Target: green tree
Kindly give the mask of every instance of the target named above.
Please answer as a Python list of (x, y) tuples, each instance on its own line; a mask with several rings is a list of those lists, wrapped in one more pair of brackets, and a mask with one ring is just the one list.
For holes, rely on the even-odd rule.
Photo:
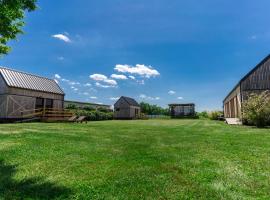
[(260, 94), (252, 94), (247, 98), (249, 99), (245, 101), (243, 105), (243, 113), (242, 111), (243, 117), (243, 121), (248, 124), (256, 125), (258, 127), (263, 127), (267, 125), (269, 125), (270, 119), (270, 93), (266, 91), (267, 92), (263, 92)]
[(0, 0), (0, 55), (7, 54), (10, 50), (11, 49), (7, 44), (8, 41), (17, 38), (17, 35), (23, 33), (22, 28), (24, 26), (25, 22), (23, 21), (26, 10), (28, 12), (33, 11), (37, 8), (36, 1), (37, 0)]

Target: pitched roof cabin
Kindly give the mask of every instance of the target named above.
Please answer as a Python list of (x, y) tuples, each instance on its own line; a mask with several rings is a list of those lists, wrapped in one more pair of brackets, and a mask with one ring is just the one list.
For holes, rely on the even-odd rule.
[(35, 109), (55, 109), (59, 110), (63, 109), (64, 96), (65, 96), (64, 92), (54, 80), (39, 76), (3, 67), (0, 66), (0, 120), (3, 121), (3, 120), (18, 119), (24, 118), (35, 111)]
[(248, 99), (249, 95), (253, 93), (258, 93), (258, 94), (264, 91), (270, 90), (270, 55), (264, 59), (254, 68), (237, 83), (237, 84), (230, 92), (226, 97), (223, 102), (223, 104), (224, 114), (225, 118), (241, 118), (242, 105), (244, 101)]
[(141, 110), (140, 106), (135, 99), (128, 97), (121, 96), (118, 101), (114, 104), (114, 118), (117, 119), (135, 119), (139, 117), (141, 112)]

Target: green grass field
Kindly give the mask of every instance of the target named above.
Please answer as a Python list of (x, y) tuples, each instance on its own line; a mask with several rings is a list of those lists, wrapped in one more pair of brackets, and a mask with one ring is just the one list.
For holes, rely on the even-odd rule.
[(116, 199), (270, 199), (270, 129), (257, 129), (250, 127), (244, 127), (228, 126), (223, 123), (205, 120), (147, 120), (145, 121), (116, 121), (94, 122), (86, 124), (48, 124), (44, 123), (12, 124), (0, 125), (0, 199)]

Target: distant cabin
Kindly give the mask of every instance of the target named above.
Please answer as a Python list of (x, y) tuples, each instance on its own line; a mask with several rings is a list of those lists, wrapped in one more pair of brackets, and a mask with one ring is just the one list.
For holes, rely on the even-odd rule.
[(258, 94), (264, 91), (270, 90), (270, 55), (263, 60), (253, 69), (245, 76), (241, 79), (238, 83), (231, 91), (226, 97), (223, 102), (223, 104), (224, 114), (225, 118), (241, 118), (242, 105), (244, 101), (248, 99), (249, 95), (252, 93), (258, 93)]
[(100, 104), (85, 102), (75, 101), (65, 100), (64, 103), (64, 108), (68, 108), (73, 105), (80, 109), (83, 109), (89, 107), (95, 109), (100, 109), (100, 108), (108, 110), (112, 110), (111, 107), (111, 105)]
[(117, 119), (135, 119), (139, 117), (141, 113), (141, 109), (139, 103), (138, 105), (137, 101), (132, 98), (122, 96), (114, 105), (114, 118)]
[(193, 103), (189, 103), (185, 104), (169, 104), (169, 108), (170, 112), (172, 118), (191, 117), (194, 117), (195, 115), (195, 104)]
[(23, 117), (35, 112), (34, 109), (56, 109), (60, 110), (63, 109), (64, 99), (65, 94), (59, 86), (54, 80), (39, 76), (3, 67), (0, 67), (0, 119), (1, 121), (5, 120), (18, 119), (24, 118)]

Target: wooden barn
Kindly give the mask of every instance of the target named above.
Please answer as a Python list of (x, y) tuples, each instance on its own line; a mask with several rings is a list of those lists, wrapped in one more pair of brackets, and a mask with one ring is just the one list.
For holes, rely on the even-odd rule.
[(65, 94), (54, 80), (11, 69), (3, 67), (0, 67), (0, 121), (10, 120), (8, 121), (20, 119), (27, 118), (40, 109), (51, 109), (62, 110), (63, 108), (64, 98)]
[(194, 117), (196, 113), (195, 112), (195, 104), (193, 103), (188, 103), (184, 104), (169, 104), (169, 108), (170, 112), (172, 118), (176, 118), (189, 117)]
[(236, 118), (241, 119), (241, 113), (242, 103), (246, 100), (247, 100), (249, 95), (252, 93), (260, 93), (267, 90), (270, 90), (270, 55), (263, 60), (245, 76), (241, 79), (238, 83), (231, 91), (226, 97), (223, 102), (223, 104), (224, 114), (225, 118)]
[(139, 117), (141, 113), (141, 109), (139, 103), (138, 105), (137, 101), (132, 98), (128, 97), (121, 96), (118, 101), (114, 104), (114, 118), (117, 119), (135, 119)]

